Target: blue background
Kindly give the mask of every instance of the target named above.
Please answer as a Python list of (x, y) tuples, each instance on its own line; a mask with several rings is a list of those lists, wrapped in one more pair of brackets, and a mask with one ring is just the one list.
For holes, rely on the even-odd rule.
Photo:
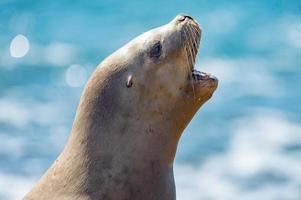
[[(0, 5), (0, 199), (20, 199), (32, 186), (49, 166), (62, 149), (68, 137), (79, 99), (85, 82), (95, 67), (100, 61), (130, 40), (141, 33), (170, 21), (179, 13), (185, 12), (194, 17), (200, 24), (203, 30), (202, 40), (196, 66), (200, 70), (212, 73), (218, 77), (220, 85), (212, 99), (203, 106), (186, 129), (179, 143), (175, 166), (175, 174), (178, 200), (301, 200), (301, 88), (301, 4), (300, 0), (232, 1), (217, 0), (183, 1), (77, 1), (1, 0)], [(29, 49), (26, 55), (20, 58), (14, 58), (10, 49), (14, 39), (20, 33), (29, 41)]]

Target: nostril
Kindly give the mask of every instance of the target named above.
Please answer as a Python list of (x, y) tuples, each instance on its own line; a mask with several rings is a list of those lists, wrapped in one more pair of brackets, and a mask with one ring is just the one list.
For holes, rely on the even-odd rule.
[(178, 21), (185, 21), (186, 18), (192, 20), (194, 19), (190, 16), (186, 14), (181, 14), (179, 15), (178, 15), (177, 19), (178, 17)]
[(185, 15), (185, 19), (186, 18), (193, 20), (193, 18), (191, 16), (187, 15)]

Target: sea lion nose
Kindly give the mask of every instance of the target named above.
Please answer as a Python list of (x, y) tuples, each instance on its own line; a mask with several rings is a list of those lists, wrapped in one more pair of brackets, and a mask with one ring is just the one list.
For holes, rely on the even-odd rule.
[(176, 18), (178, 20), (176, 21), (182, 22), (180, 21), (185, 21), (185, 19), (189, 19), (192, 20), (194, 19), (190, 16), (184, 13), (179, 14)]

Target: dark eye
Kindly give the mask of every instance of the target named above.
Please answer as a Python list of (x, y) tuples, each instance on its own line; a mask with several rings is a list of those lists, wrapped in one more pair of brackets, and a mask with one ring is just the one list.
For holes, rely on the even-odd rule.
[(158, 43), (154, 44), (150, 52), (150, 57), (154, 57), (159, 58), (161, 54), (162, 48), (162, 47), (160, 43), (161, 42), (156, 42)]

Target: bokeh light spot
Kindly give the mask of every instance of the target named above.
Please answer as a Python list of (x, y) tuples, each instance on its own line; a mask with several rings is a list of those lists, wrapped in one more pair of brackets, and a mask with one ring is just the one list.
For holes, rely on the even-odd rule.
[(11, 41), (10, 48), (10, 54), (12, 57), (19, 58), (24, 57), (28, 52), (30, 48), (30, 45), (28, 39), (23, 35), (19, 34)]
[(69, 86), (74, 87), (79, 87), (83, 85), (86, 82), (87, 78), (87, 72), (85, 68), (80, 65), (75, 64), (73, 65), (72, 65), (66, 70), (65, 77), (66, 82)]

